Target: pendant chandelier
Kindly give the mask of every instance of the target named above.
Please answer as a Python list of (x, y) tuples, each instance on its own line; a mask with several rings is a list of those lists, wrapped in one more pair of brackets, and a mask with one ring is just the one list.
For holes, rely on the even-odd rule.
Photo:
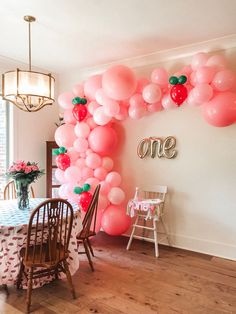
[(15, 105), (20, 109), (24, 111), (30, 112), (34, 112), (39, 110), (47, 105), (52, 105), (54, 101), (54, 87), (55, 81), (54, 77), (50, 74), (46, 74), (41, 72), (31, 71), (31, 23), (35, 21), (35, 17), (26, 15), (28, 16), (24, 16), (24, 20), (28, 23), (29, 47), (29, 70), (23, 70), (17, 69), (13, 71), (8, 71), (2, 75), (2, 98), (7, 101), (9, 101)]

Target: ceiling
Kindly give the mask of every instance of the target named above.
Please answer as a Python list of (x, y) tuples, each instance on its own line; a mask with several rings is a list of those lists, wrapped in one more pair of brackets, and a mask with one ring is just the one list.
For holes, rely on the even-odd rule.
[(28, 63), (28, 31), (26, 23), (22, 20), (24, 15), (33, 15), (38, 19), (32, 26), (32, 61), (33, 65), (59, 73), (75, 68), (91, 67), (121, 59), (134, 57), (159, 51), (230, 35), (236, 34), (236, 23), (235, 19), (236, 5), (236, 0), (121, 0), (12, 0), (0, 0), (0, 23), (1, 35), (0, 56), (6, 57)]

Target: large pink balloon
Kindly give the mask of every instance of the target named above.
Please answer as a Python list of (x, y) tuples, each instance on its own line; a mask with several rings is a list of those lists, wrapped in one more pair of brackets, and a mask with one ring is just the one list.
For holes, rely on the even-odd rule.
[(71, 92), (65, 92), (63, 93), (58, 96), (58, 102), (60, 106), (64, 109), (71, 109), (73, 108), (72, 99), (76, 96)]
[(213, 91), (212, 87), (208, 84), (198, 84), (192, 89), (191, 94), (196, 104), (202, 104), (209, 101), (212, 97), (213, 95)]
[(102, 86), (102, 76), (100, 75), (96, 75), (89, 77), (85, 82), (84, 86), (84, 90), (85, 96), (92, 100), (95, 100), (95, 95), (97, 90), (99, 90)]
[(198, 68), (196, 72), (196, 79), (197, 83), (203, 84), (201, 83), (207, 83), (205, 84), (211, 83), (216, 72), (215, 68), (213, 67), (201, 66), (203, 67)]
[(210, 124), (214, 126), (220, 127), (224, 127), (233, 124), (236, 120), (236, 94), (231, 92), (222, 92), (217, 95), (210, 101), (203, 106), (203, 115), (206, 121)]
[(152, 83), (144, 87), (142, 94), (142, 95), (144, 99), (147, 103), (155, 103), (159, 101), (161, 97), (162, 93), (161, 89), (160, 89), (159, 85)]
[(230, 70), (223, 70), (218, 72), (217, 72), (213, 79), (212, 84), (213, 88), (217, 91), (225, 91), (229, 90), (235, 85), (236, 81), (236, 76), (234, 72)]
[(102, 81), (102, 86), (106, 94), (113, 99), (118, 100), (124, 100), (130, 97), (134, 92), (136, 88), (136, 80), (134, 72), (129, 68), (125, 66), (121, 65), (116, 65), (111, 67), (103, 74)]
[(130, 217), (126, 215), (126, 210), (123, 208), (118, 206), (110, 205), (104, 212), (102, 218), (102, 227), (105, 232), (110, 235), (115, 236), (120, 235), (126, 232), (129, 228), (131, 224), (131, 219)]
[(194, 55), (192, 60), (191, 65), (193, 70), (197, 70), (200, 67), (205, 65), (209, 57), (206, 53), (200, 52), (202, 53), (198, 53)]
[(100, 154), (104, 156), (113, 152), (117, 144), (117, 135), (114, 129), (110, 128), (106, 126), (98, 126), (91, 131), (88, 139), (90, 147), (93, 151)]
[(55, 134), (55, 140), (58, 146), (60, 147), (62, 146), (68, 148), (73, 146), (73, 142), (75, 141), (76, 137), (75, 133), (74, 132), (74, 125), (70, 124), (64, 124), (57, 128)]
[(162, 87), (166, 87), (164, 86), (168, 85), (168, 74), (166, 70), (164, 68), (160, 67), (161, 68), (157, 68), (153, 70), (151, 74), (151, 78), (152, 82), (157, 84), (161, 86)]

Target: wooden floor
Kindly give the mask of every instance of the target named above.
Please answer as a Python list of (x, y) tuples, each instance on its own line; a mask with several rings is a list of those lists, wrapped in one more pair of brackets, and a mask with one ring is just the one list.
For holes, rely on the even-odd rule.
[[(153, 255), (153, 245), (150, 243), (137, 241), (132, 244), (131, 251), (126, 251), (127, 238), (121, 237), (110, 237), (101, 232), (93, 241), (95, 252), (94, 264), (96, 271), (92, 273), (83, 254), (79, 270), (73, 277), (73, 281), (76, 288), (77, 299), (73, 301), (65, 280), (59, 280), (41, 288), (33, 291), (32, 300), (32, 313), (51, 314), (62, 313), (83, 314), (87, 313), (142, 314), (156, 313), (161, 314), (184, 313), (193, 314), (200, 313), (213, 314), (236, 313), (236, 262), (197, 253), (160, 246), (160, 259), (155, 259)], [(10, 295), (6, 298), (6, 292), (0, 289), (0, 314), (16, 314), (24, 312), (25, 304), (25, 291), (18, 291), (13, 287), (9, 288)]]

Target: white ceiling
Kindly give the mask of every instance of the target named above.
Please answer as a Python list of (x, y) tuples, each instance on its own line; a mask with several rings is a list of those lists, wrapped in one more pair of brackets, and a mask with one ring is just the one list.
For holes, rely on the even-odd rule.
[(221, 37), (236, 33), (236, 0), (19, 0), (0, 0), (0, 25), (1, 33), (0, 55), (24, 62), (28, 62), (28, 32), (26, 22), (23, 21), (23, 16), (28, 14), (36, 16), (37, 20), (32, 26), (32, 61), (33, 65), (56, 72), (62, 72), (74, 68), (83, 68), (111, 62), (119, 59), (130, 58), (154, 52), (186, 45)]

